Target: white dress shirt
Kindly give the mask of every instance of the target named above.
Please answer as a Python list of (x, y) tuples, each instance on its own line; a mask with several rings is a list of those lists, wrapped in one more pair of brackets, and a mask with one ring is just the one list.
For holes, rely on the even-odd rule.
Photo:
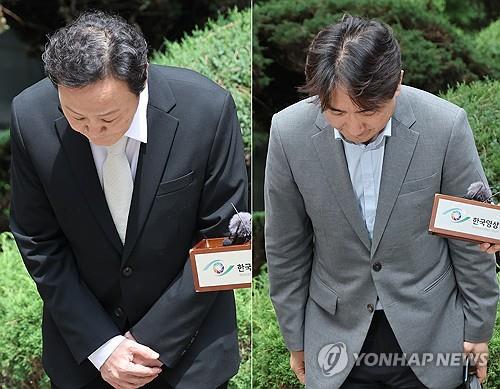
[[(128, 138), (125, 152), (131, 169), (132, 178), (134, 181), (136, 173), (140, 147), (141, 143), (147, 143), (147, 108), (149, 95), (148, 94), (147, 82), (145, 88), (140, 94), (138, 106), (129, 129), (124, 135)], [(118, 346), (125, 338), (121, 334), (110, 339), (90, 355), (88, 358), (98, 370)], [(95, 145), (90, 142), (91, 149), (94, 161), (102, 188), (103, 182), (103, 165), (107, 155), (107, 151), (106, 146)]]
[[(385, 141), (386, 137), (390, 137), (392, 133), (392, 120), (390, 118), (383, 131), (372, 141), (368, 144), (357, 144), (347, 141), (338, 130), (334, 128), (334, 133), (335, 139), (341, 139), (343, 142), (345, 154), (351, 181), (363, 219), (372, 241), (378, 200), (385, 148)], [(376, 309), (383, 309), (379, 299), (377, 297)]]

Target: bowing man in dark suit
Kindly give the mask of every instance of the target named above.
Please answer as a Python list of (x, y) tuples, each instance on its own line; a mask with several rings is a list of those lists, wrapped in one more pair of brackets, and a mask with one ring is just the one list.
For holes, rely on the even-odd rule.
[(247, 183), (242, 140), (234, 103), (229, 93), (208, 79), (190, 70), (147, 65), (147, 43), (140, 33), (121, 18), (91, 11), (50, 37), (43, 56), (47, 78), (28, 88), (15, 98), (12, 105), (12, 198), (10, 226), (26, 266), (43, 300), (43, 364), (54, 388), (138, 388), (222, 388), (239, 369), (239, 357), (234, 297), (232, 291), (196, 293), (187, 252), (200, 238), (224, 235), (233, 212), (231, 202), (241, 211), (246, 205)]

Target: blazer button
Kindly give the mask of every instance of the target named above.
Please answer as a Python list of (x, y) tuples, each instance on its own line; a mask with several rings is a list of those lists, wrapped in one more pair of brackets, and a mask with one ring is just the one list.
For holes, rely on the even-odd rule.
[(123, 268), (122, 273), (122, 275), (126, 277), (130, 277), (132, 275), (133, 271), (133, 269), (132, 268), (127, 266), (128, 267)]
[(373, 270), (377, 272), (381, 270), (382, 266), (380, 262), (375, 262), (372, 267), (373, 267)]
[(367, 307), (367, 309), (370, 313), (374, 311), (374, 307), (373, 304), (368, 304)]
[(119, 318), (123, 315), (124, 312), (122, 308), (120, 307), (116, 307), (114, 311), (114, 315)]

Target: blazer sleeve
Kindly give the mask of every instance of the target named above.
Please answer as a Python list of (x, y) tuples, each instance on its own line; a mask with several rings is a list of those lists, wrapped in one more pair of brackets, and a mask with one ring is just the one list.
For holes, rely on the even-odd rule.
[(80, 278), (72, 250), (57, 221), (31, 158), (23, 140), (22, 131), (16, 111), (16, 98), (12, 104), (11, 119), (11, 194), (10, 227), (27, 270), (34, 281), (44, 304), (44, 308), (51, 315), (73, 356), (78, 363), (82, 363), (95, 350), (111, 338), (121, 333), (90, 290)]
[[(231, 202), (241, 211), (247, 210), (247, 178), (242, 137), (233, 98), (227, 93), (210, 151), (204, 185), (199, 206), (198, 227), (199, 237), (219, 237), (226, 234), (230, 218), (235, 214)], [(188, 256), (182, 271), (141, 320), (129, 330), (139, 343), (148, 345), (160, 354), (160, 359), (166, 366), (171, 368), (175, 366), (196, 336), (201, 325), (212, 306), (218, 293), (231, 293), (233, 292), (209, 292), (197, 293), (194, 288), (193, 274)]]
[[(495, 269), (496, 265), (494, 255), (481, 252), (477, 243), (448, 239), (449, 252), (454, 268), (455, 275), (459, 291), (464, 301), (464, 340), (471, 342), (486, 342), (491, 338), (494, 328), (498, 297), (498, 288)], [(455, 119), (448, 144), (443, 167), (441, 193), (462, 197), (465, 193), (471, 183), (479, 181), (487, 182), (475, 145), (472, 131), (469, 125), (465, 111), (461, 108)]]
[(270, 284), (270, 295), (287, 348), (291, 351), (299, 351), (303, 349), (305, 307), (307, 302), (313, 250), (313, 233), (310, 219), (306, 212), (303, 198), (294, 180), (281, 139), (276, 116), (272, 120), (266, 166), (264, 189), (265, 211), (265, 245)]

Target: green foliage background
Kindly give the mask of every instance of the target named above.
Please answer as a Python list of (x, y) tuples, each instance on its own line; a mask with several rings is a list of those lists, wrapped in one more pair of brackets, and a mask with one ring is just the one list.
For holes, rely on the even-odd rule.
[(488, 80), (480, 82), (474, 82), (470, 84), (466, 84), (462, 83), (442, 94), (443, 98), (456, 104), (465, 109), (468, 115), (469, 124), (473, 130), (476, 146), (478, 150), (484, 170), (490, 184), (496, 191), (500, 190), (500, 108), (499, 104), (500, 100), (500, 80)]

